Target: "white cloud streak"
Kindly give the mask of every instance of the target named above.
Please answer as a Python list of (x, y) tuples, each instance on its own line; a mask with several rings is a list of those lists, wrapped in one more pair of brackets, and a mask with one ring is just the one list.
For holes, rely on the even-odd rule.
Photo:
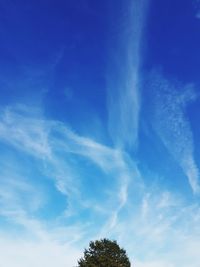
[(45, 240), (37, 239), (38, 240), (33, 240), (17, 238), (16, 239), (9, 237), (4, 234), (1, 234), (0, 241), (1, 257), (0, 266), (17, 267), (23, 267), (27, 266), (34, 267), (41, 267), (46, 266), (53, 267), (57, 266), (62, 267), (71, 267), (77, 265), (77, 259), (80, 258), (81, 252), (78, 248), (71, 244), (63, 243), (59, 242), (55, 239), (53, 240), (50, 233), (45, 233)]
[[(180, 88), (180, 85), (172, 83), (159, 74), (154, 73), (152, 77), (152, 81), (150, 89), (152, 93), (152, 98), (154, 98), (153, 107), (154, 111), (152, 121), (153, 126), (168, 150), (174, 158), (180, 165), (188, 179), (188, 181), (191, 187), (192, 191), (196, 194), (200, 193), (199, 170), (195, 162), (194, 155), (194, 147), (193, 136), (190, 124), (187, 118), (186, 112), (186, 108), (189, 103), (190, 102), (195, 99), (194, 89), (192, 85), (185, 86), (185, 88)], [(182, 92), (178, 92), (179, 89)]]
[(135, 148), (137, 143), (139, 123), (140, 105), (139, 78), (139, 70), (141, 62), (141, 47), (144, 24), (146, 17), (148, 1), (144, 0), (141, 1), (135, 0), (127, 6), (123, 6), (120, 20), (123, 25), (123, 27), (118, 30), (119, 37), (120, 39), (116, 41), (119, 45), (118, 49), (112, 49), (111, 54), (112, 56), (111, 61), (116, 61), (111, 65), (113, 70), (108, 73), (108, 100), (109, 122), (109, 128), (111, 137), (114, 141), (115, 145), (121, 147)]
[[(144, 267), (158, 266), (162, 267), (169, 266), (173, 267), (181, 265), (185, 267), (190, 263), (194, 267), (198, 267), (199, 261), (199, 254), (196, 248), (199, 244), (200, 224), (200, 212), (196, 205), (188, 206), (180, 199), (168, 192), (161, 192), (156, 189), (151, 190), (137, 184), (141, 177), (136, 165), (126, 154), (119, 150), (108, 147), (75, 133), (63, 124), (55, 121), (45, 120), (42, 115), (18, 106), (19, 107), (10, 107), (2, 110), (0, 122), (0, 143), (16, 149), (17, 153), (21, 152), (41, 163), (38, 168), (46, 177), (51, 177), (60, 193), (72, 201), (70, 205), (54, 219), (49, 221), (37, 218), (37, 212), (47, 204), (46, 192), (37, 188), (30, 177), (26, 177), (26, 166), (21, 162), (19, 167), (12, 163), (16, 160), (8, 162), (9, 156), (1, 163), (2, 170), (0, 173), (1, 187), (0, 191), (1, 215), (12, 228), (12, 232), (1, 229), (0, 248), (2, 252), (1, 265), (9, 267), (24, 267), (28, 266), (35, 267), (49, 266), (68, 267), (75, 266), (78, 258), (91, 239), (106, 237), (117, 239), (127, 250), (135, 266)], [(103, 183), (100, 190), (107, 189), (107, 198), (104, 202), (100, 199), (95, 204), (89, 199), (83, 200), (81, 196), (84, 187), (81, 183), (85, 179), (80, 177), (79, 170), (73, 171), (69, 158), (73, 155), (87, 159), (100, 169), (108, 179), (112, 179), (111, 188), (104, 188)], [(94, 225), (92, 221), (83, 223), (80, 218), (74, 224), (68, 221), (66, 214), (76, 214), (85, 210), (91, 210), (95, 218)], [(131, 187), (135, 181), (135, 189), (137, 193), (137, 202)], [(179, 251), (184, 251), (184, 258), (179, 257)], [(20, 226), (20, 232), (14, 227)], [(97, 215), (101, 222), (97, 222)]]
[[(76, 209), (81, 210), (87, 208), (95, 209), (95, 205), (92, 201), (89, 205), (88, 199), (83, 200), (84, 191), (87, 189), (87, 180), (84, 181), (81, 175), (87, 176), (88, 173), (79, 174), (79, 165), (75, 168), (73, 164), (72, 157), (76, 156), (86, 158), (96, 166), (103, 172), (105, 177), (109, 176), (111, 186), (107, 195), (107, 199), (103, 200), (98, 209), (102, 209), (108, 215), (107, 205), (111, 205), (112, 209), (116, 210), (116, 214), (126, 204), (127, 198), (128, 175), (127, 172), (127, 164), (123, 157), (123, 154), (118, 150), (110, 148), (98, 143), (91, 139), (77, 135), (62, 123), (44, 119), (40, 112), (36, 112), (24, 106), (17, 106), (13, 107), (8, 107), (2, 110), (0, 120), (0, 141), (36, 159), (39, 163), (38, 168), (41, 176), (46, 176), (55, 182), (56, 189), (67, 198), (68, 206), (63, 214), (73, 214), (77, 213)], [(23, 179), (23, 173), (18, 177), (15, 175), (12, 181), (17, 182), (26, 180), (27, 183), (32, 183), (32, 178)], [(21, 194), (15, 194), (16, 189), (9, 194), (14, 198), (9, 203), (16, 203), (16, 197)], [(8, 203), (8, 197), (4, 194), (2, 189), (2, 198), (4, 202)], [(104, 190), (105, 192), (109, 190), (102, 184), (102, 188), (99, 188), (99, 193)], [(9, 187), (9, 179), (4, 179), (7, 187)], [(116, 191), (120, 191), (113, 197), (112, 193)], [(34, 203), (33, 199), (29, 199), (30, 203)], [(5, 173), (4, 176), (6, 177), (11, 174)], [(16, 205), (12, 205), (15, 211)], [(98, 199), (98, 195), (95, 197)]]
[(175, 267), (180, 265), (184, 267), (190, 265), (196, 267), (198, 267), (200, 258), (198, 250), (200, 242), (200, 211), (198, 205), (187, 205), (183, 200), (168, 192), (162, 192), (155, 188), (146, 188), (140, 202), (140, 206), (134, 209), (134, 204), (132, 204), (132, 212), (125, 221), (122, 217), (115, 228), (116, 229), (111, 230), (111, 237), (113, 232), (118, 233), (118, 239), (120, 243), (126, 247), (132, 261), (133, 266), (147, 267), (156, 266), (163, 267), (168, 266)]

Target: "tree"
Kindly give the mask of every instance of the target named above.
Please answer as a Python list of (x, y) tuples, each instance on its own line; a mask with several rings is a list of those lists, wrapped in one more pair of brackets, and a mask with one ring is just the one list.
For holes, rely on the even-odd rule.
[(84, 253), (84, 257), (79, 260), (78, 263), (78, 267), (130, 267), (131, 265), (129, 260), (124, 249), (120, 248), (116, 241), (111, 241), (107, 239), (96, 240), (95, 242), (91, 241), (88, 249), (85, 249)]

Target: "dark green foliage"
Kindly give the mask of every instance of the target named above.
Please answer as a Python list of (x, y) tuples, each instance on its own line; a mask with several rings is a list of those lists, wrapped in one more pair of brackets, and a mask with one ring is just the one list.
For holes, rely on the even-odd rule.
[(84, 251), (84, 257), (79, 260), (78, 262), (78, 266), (81, 267), (130, 267), (131, 265), (125, 250), (120, 248), (116, 241), (111, 241), (107, 239), (103, 239), (98, 241), (98, 240), (94, 242), (90, 242), (89, 247), (89, 248)]

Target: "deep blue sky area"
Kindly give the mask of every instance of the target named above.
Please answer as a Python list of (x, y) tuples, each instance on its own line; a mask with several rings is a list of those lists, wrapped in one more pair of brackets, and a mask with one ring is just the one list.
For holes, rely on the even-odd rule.
[(89, 0), (0, 0), (0, 249), (1, 253), (0, 266), (13, 267), (70, 267), (76, 265), (89, 241), (106, 237), (117, 240), (126, 250), (134, 267), (170, 267), (185, 266), (199, 267), (200, 227), (200, 126), (199, 122), (200, 110), (199, 78), (200, 62), (200, 0), (103, 0), (99, 1)]
[(148, 43), (148, 59), (149, 65), (155, 64), (162, 67), (167, 74), (172, 75), (176, 75), (176, 77), (187, 82), (198, 81), (200, 56), (198, 53), (194, 53), (191, 51), (197, 51), (200, 44), (199, 35), (200, 23), (195, 16), (196, 11), (194, 1), (182, 1), (181, 4), (179, 0), (167, 1), (155, 0), (153, 5), (150, 8), (148, 26), (147, 24), (148, 31), (148, 35), (147, 39)]

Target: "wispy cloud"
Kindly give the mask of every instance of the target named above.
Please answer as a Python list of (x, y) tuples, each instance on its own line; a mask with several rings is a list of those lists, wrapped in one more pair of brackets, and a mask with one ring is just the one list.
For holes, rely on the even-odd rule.
[[(197, 205), (188, 205), (180, 198), (167, 191), (162, 192), (156, 188), (147, 188), (141, 177), (140, 171), (134, 162), (124, 151), (103, 145), (87, 137), (81, 136), (73, 131), (63, 123), (45, 119), (41, 112), (32, 110), (24, 106), (11, 106), (1, 110), (0, 127), (0, 136), (1, 146), (11, 149), (14, 154), (18, 155), (17, 160), (15, 156), (11, 157), (9, 153), (0, 164), (1, 169), (0, 173), (1, 187), (0, 192), (1, 216), (7, 223), (7, 227), (13, 231), (6, 231), (3, 225), (0, 241), (0, 246), (3, 252), (2, 263), (9, 267), (41, 266), (48, 265), (53, 267), (55, 263), (54, 258), (60, 258), (56, 262), (57, 266), (75, 266), (80, 254), (91, 239), (100, 238), (104, 236), (116, 239), (126, 248), (134, 264), (142, 267), (159, 266), (170, 266), (174, 267), (178, 265), (187, 266), (189, 261), (194, 267), (198, 267), (199, 257), (195, 247), (199, 245), (200, 223), (199, 209)], [(42, 185), (45, 179), (54, 183), (54, 190), (66, 198), (66, 205), (60, 210), (55, 212), (55, 218), (49, 219), (41, 216), (40, 211), (47, 207), (49, 198), (48, 193)], [(87, 177), (94, 166), (96, 176), (100, 170), (100, 181), (94, 198), (90, 197)], [(38, 188), (35, 178), (35, 170), (40, 175), (41, 186)], [(176, 254), (179, 250), (184, 251), (184, 265), (181, 258)], [(35, 164), (29, 173), (30, 163), (28, 159)], [(21, 153), (27, 160), (26, 164), (20, 158)], [(185, 103), (184, 97), (178, 102)], [(83, 162), (77, 164), (79, 157)], [(90, 190), (96, 190), (90, 184)], [(102, 199), (101, 192), (105, 193)]]
[(40, 267), (47, 266), (52, 267), (56, 266), (63, 267), (69, 267), (77, 265), (77, 259), (80, 258), (81, 254), (80, 250), (64, 244), (61, 244), (55, 241), (49, 242), (24, 241), (18, 240), (9, 239), (1, 237), (0, 240), (1, 258), (1, 262), (2, 266), (15, 267), (24, 267), (28, 266), (33, 267)]
[(108, 100), (109, 122), (109, 128), (111, 136), (117, 146), (133, 148), (137, 143), (139, 123), (140, 103), (139, 80), (139, 70), (141, 62), (141, 57), (142, 37), (145, 19), (146, 19), (147, 7), (148, 1), (144, 0), (140, 1), (135, 0), (130, 6), (123, 6), (120, 20), (124, 27), (119, 26), (118, 35), (119, 40), (115, 41), (120, 45), (116, 50), (112, 48), (111, 55), (112, 56), (111, 61), (114, 62), (111, 67), (115, 66), (113, 70), (108, 72)]
[[(45, 119), (40, 110), (20, 105), (5, 107), (7, 108), (1, 109), (0, 124), (0, 145), (7, 149), (12, 149), (12, 157), (8, 154), (1, 163), (0, 182), (1, 180), (0, 201), (1, 206), (0, 213), (0, 217), (8, 221), (13, 230), (19, 226), (21, 230), (18, 242), (21, 249), (25, 246), (27, 247), (26, 255), (22, 265), (22, 254), (18, 250), (14, 253), (15, 244), (15, 240), (6, 235), (0, 240), (1, 243), (5, 242), (3, 262), (9, 267), (31, 265), (32, 254), (38, 259), (37, 266), (49, 260), (47, 256), (47, 251), (54, 247), (56, 253), (62, 253), (59, 267), (65, 262), (71, 266), (71, 262), (75, 263), (75, 257), (79, 251), (77, 247), (75, 249), (71, 243), (80, 242), (84, 235), (86, 240), (101, 228), (104, 220), (109, 219), (110, 215), (110, 209), (112, 209), (114, 219), (111, 228), (114, 228), (117, 223), (118, 218), (118, 214), (126, 204), (128, 197), (128, 187), (130, 175), (129, 165), (122, 151), (100, 144), (89, 138), (78, 135), (61, 122), (54, 121)], [(47, 207), (49, 198), (48, 193), (42, 185), (46, 178), (54, 182), (54, 190), (56, 190), (62, 195), (66, 197), (66, 206), (60, 211), (55, 211), (55, 218), (49, 220), (44, 217), (40, 218), (40, 211)], [(95, 196), (95, 201), (88, 196), (84, 198), (87, 194), (88, 188), (87, 176), (90, 174), (86, 167), (83, 172), (76, 162), (77, 158), (81, 158), (95, 165), (103, 175), (102, 180), (107, 181), (106, 184), (102, 183)], [(86, 222), (82, 225), (70, 224), (70, 218), (77, 217), (79, 213), (89, 212), (90, 210), (95, 218), (99, 217), (101, 221), (97, 226), (95, 221)], [(64, 256), (63, 250), (75, 250), (75, 254)], [(35, 179), (35, 175), (40, 176), (41, 185), (39, 188)], [(14, 263), (8, 255), (13, 254), (18, 256)], [(26, 159), (26, 165), (20, 157), (14, 157), (19, 154), (24, 155)], [(106, 198), (101, 200), (101, 193), (105, 191)], [(44, 250), (44, 255), (38, 255), (39, 249)], [(35, 250), (30, 255), (29, 246)], [(34, 161), (34, 167), (31, 167), (31, 161)], [(90, 169), (93, 165), (88, 165)], [(65, 219), (66, 224), (62, 224)], [(87, 239), (85, 234), (87, 231)]]
[[(189, 264), (195, 267), (198, 267), (199, 261), (199, 253), (198, 249), (199, 245), (200, 226), (200, 211), (197, 205), (187, 205), (184, 200), (166, 191), (162, 192), (155, 188), (144, 188), (139, 203), (129, 203), (131, 211), (127, 218), (120, 217), (115, 225), (108, 230), (107, 237), (116, 238), (120, 244), (126, 248), (133, 265), (143, 267), (159, 266), (163, 267), (168, 266), (175, 267), (181, 265), (185, 267)], [(55, 263), (54, 257), (58, 257), (57, 266), (75, 266), (77, 261), (90, 238), (95, 237), (88, 233), (88, 229), (80, 225), (61, 227), (54, 227), (48, 228), (38, 220), (27, 218), (25, 214), (21, 214), (16, 220), (23, 224), (34, 239), (23, 235), (15, 239), (7, 233), (1, 233), (0, 246), (4, 252), (1, 259), (3, 263), (10, 267), (19, 266), (41, 266), (48, 263), (53, 267)], [(87, 238), (81, 239), (87, 232)]]
[[(49, 120), (45, 120), (40, 111), (36, 110), (32, 110), (24, 106), (12, 106), (2, 109), (0, 121), (0, 139), (2, 143), (15, 149), (17, 154), (20, 152), (36, 159), (37, 165), (35, 166), (41, 177), (47, 177), (54, 181), (56, 189), (63, 195), (66, 196), (67, 204), (64, 214), (76, 214), (75, 209), (80, 209), (95, 208), (94, 202), (88, 203), (88, 199), (84, 199), (89, 181), (87, 178), (90, 172), (77, 165), (78, 158), (82, 158), (91, 163), (98, 168), (96, 175), (100, 172), (103, 172), (102, 180), (107, 183), (101, 183), (101, 188), (97, 189), (96, 202), (103, 192), (108, 197), (98, 203), (107, 214), (106, 204), (112, 206), (117, 203), (116, 210), (120, 209), (125, 205), (127, 197), (128, 176), (127, 171), (127, 164), (122, 152), (98, 143), (93, 140), (86, 137), (82, 137), (75, 133), (65, 125), (63, 123)], [(32, 183), (33, 179), (30, 175), (26, 180), (27, 183)], [(119, 190), (115, 197), (110, 193)], [(18, 163), (23, 167), (23, 162)], [(10, 181), (6, 180), (7, 186)], [(15, 176), (16, 181), (20, 180)], [(109, 184), (110, 189), (106, 188)], [(6, 202), (6, 195), (4, 199)], [(92, 165), (88, 165), (92, 168)], [(14, 192), (12, 195), (15, 196)]]
[(48, 142), (47, 138), (48, 136), (49, 128), (46, 123), (44, 126), (44, 121), (38, 119), (38, 111), (40, 114), (40, 111), (36, 109), (32, 109), (22, 105), (18, 105), (14, 107), (8, 107), (2, 110), (1, 109), (0, 126), (0, 138), (9, 144), (11, 144), (17, 148), (24, 151), (41, 158), (44, 157), (50, 157), (50, 148), (47, 142)]
[(151, 85), (149, 89), (152, 93), (153, 105), (154, 114), (152, 118), (152, 123), (156, 131), (160, 137), (167, 149), (171, 153), (175, 160), (179, 163), (185, 174), (188, 178), (189, 183), (194, 193), (200, 193), (199, 175), (198, 167), (195, 162), (194, 155), (194, 149), (193, 134), (191, 128), (190, 123), (187, 117), (186, 109), (190, 102), (194, 100), (196, 96), (193, 85), (182, 86), (176, 82), (171, 82), (158, 73), (152, 75)]
[[(134, 208), (134, 202), (131, 206), (132, 213), (125, 219), (121, 218), (115, 228), (111, 230), (110, 235), (112, 236), (113, 232), (117, 234), (119, 242), (125, 246), (131, 257), (133, 265), (142, 267), (159, 266), (171, 266), (173, 267), (181, 265), (185, 267), (189, 264), (196, 267), (198, 266), (199, 256), (198, 250), (200, 229), (198, 225), (200, 218), (200, 211), (198, 205), (187, 205), (182, 198), (176, 196), (171, 193), (154, 188), (149, 188), (144, 188), (144, 189), (137, 207)], [(179, 253), (181, 250), (185, 254)]]

